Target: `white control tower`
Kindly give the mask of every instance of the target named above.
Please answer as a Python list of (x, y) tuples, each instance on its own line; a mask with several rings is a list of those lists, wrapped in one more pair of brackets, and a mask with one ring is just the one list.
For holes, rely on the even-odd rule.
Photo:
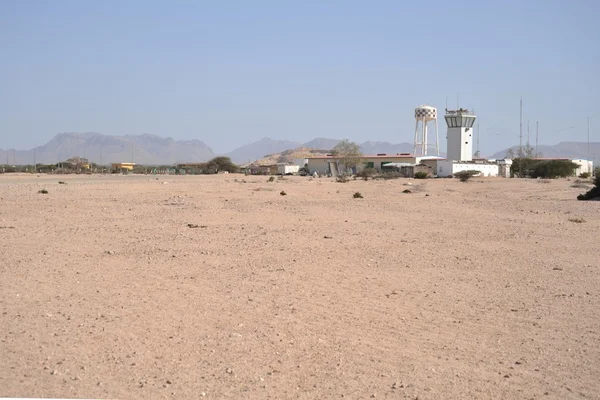
[(447, 161), (472, 161), (473, 157), (472, 145), (473, 133), (473, 128), (476, 117), (474, 113), (468, 110), (461, 108), (457, 110), (450, 110), (446, 109), (445, 119), (447, 124)]

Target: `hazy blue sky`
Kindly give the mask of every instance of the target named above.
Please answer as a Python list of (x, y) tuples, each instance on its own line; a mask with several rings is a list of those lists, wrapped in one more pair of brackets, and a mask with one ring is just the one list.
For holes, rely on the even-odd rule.
[[(524, 100), (524, 120), (540, 121), (540, 143), (553, 144), (562, 140), (587, 140), (585, 116), (592, 116), (592, 140), (600, 142), (600, 0), (442, 1), (262, 0), (216, 1), (0, 0), (0, 147), (28, 148), (46, 143), (58, 132), (98, 132), (116, 135), (150, 133), (181, 139), (198, 138), (221, 153), (266, 136), (303, 142), (316, 137), (348, 138), (352, 140), (412, 141), (414, 132), (414, 107), (425, 102), (443, 109), (447, 98), (453, 108), (458, 94), (461, 107), (475, 108), (481, 127), (481, 147), (484, 155), (518, 142), (520, 95)], [(445, 149), (445, 122), (440, 121), (440, 136)]]

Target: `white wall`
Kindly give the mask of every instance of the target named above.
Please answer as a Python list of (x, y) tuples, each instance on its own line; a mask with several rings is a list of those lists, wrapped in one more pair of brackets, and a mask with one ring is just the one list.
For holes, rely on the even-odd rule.
[(278, 173), (283, 174), (287, 174), (289, 173), (294, 174), (299, 172), (300, 166), (298, 165), (279, 165), (278, 168)]
[(461, 171), (474, 170), (480, 171), (482, 173), (478, 176), (484, 177), (493, 176), (491, 177), (499, 176), (500, 170), (497, 164), (464, 163), (455, 163), (447, 161), (439, 161), (438, 166), (437, 175), (441, 177), (449, 176)]
[(447, 160), (452, 161), (471, 161), (473, 152), (472, 150), (473, 128), (457, 127), (448, 127), (447, 136)]
[(572, 159), (571, 161), (579, 165), (575, 172), (575, 175), (578, 176), (582, 173), (588, 173), (591, 175), (593, 171), (593, 162), (588, 160), (578, 159)]

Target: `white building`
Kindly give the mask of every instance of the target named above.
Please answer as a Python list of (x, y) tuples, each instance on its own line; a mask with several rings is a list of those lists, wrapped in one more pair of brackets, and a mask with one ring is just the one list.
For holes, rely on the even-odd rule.
[(588, 173), (592, 176), (594, 170), (593, 161), (582, 159), (572, 159), (571, 161), (579, 166), (575, 171), (575, 175), (578, 176), (582, 174), (583, 173)]

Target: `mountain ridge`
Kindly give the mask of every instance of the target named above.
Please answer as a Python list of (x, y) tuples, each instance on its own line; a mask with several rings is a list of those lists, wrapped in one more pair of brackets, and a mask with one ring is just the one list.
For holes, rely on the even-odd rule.
[[(113, 162), (128, 162), (133, 161), (139, 164), (169, 165), (180, 162), (203, 162), (218, 155), (200, 139), (177, 140), (169, 136), (165, 137), (153, 134), (129, 135), (120, 136), (103, 134), (95, 132), (64, 132), (56, 135), (44, 145), (28, 150), (9, 150), (7, 163), (19, 165), (32, 164), (35, 156), (36, 163), (57, 163), (75, 156), (85, 157), (96, 163), (107, 164)], [(273, 157), (280, 153), (302, 148), (323, 151), (331, 150), (341, 140), (330, 138), (318, 137), (304, 143), (264, 137), (259, 140), (239, 147), (227, 153), (220, 154), (231, 158), (233, 162), (240, 164)], [(544, 157), (559, 157), (579, 159), (587, 159), (588, 150), (586, 142), (564, 141), (554, 145), (539, 145), (538, 152)], [(391, 153), (412, 153), (413, 145), (407, 142), (397, 143), (370, 140), (359, 144), (363, 154)], [(490, 158), (504, 158), (509, 149), (517, 150), (519, 146), (512, 146), (487, 156)], [(600, 142), (590, 142), (590, 159), (596, 154), (600, 156)], [(0, 148), (0, 164), (6, 163), (7, 151)]]

